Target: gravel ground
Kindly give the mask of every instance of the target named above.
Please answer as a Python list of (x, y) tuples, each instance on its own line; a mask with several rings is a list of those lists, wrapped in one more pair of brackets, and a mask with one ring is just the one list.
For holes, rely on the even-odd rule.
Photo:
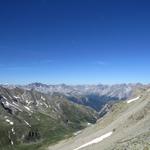
[(130, 103), (125, 102), (127, 101), (121, 102), (115, 105), (114, 109), (106, 115), (105, 116), (104, 118), (97, 122), (97, 124), (91, 126), (83, 130), (81, 133), (74, 137), (61, 141), (57, 144), (49, 147), (48, 150), (72, 150), (76, 149), (85, 144), (97, 138), (102, 136), (107, 133), (113, 131), (112, 135), (104, 139), (97, 143), (81, 148), (81, 150), (150, 150), (150, 93), (148, 92), (143, 93), (145, 94), (142, 93), (139, 99)]

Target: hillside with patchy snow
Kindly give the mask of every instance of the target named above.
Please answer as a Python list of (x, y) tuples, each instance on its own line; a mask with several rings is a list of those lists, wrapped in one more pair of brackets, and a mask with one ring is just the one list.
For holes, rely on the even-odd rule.
[(73, 103), (66, 99), (63, 95), (57, 94), (49, 95), (35, 91), (31, 90), (26, 90), (19, 88), (8, 88), (0, 87), (0, 123), (1, 121), (0, 128), (0, 144), (1, 150), (16, 150), (25, 149), (29, 150), (40, 149), (48, 144), (53, 143), (65, 137), (70, 136), (75, 132), (87, 126), (88, 123), (95, 123), (97, 119), (98, 115), (95, 111), (87, 107), (81, 106), (77, 104)]

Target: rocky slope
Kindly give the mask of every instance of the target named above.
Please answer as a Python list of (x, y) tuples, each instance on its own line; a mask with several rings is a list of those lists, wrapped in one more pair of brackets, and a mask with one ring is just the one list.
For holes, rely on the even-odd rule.
[(0, 89), (0, 123), (1, 121), (0, 128), (0, 144), (1, 150), (30, 150), (39, 149), (43, 150), (43, 143), (46, 147), (47, 144), (56, 142), (57, 141), (68, 136), (71, 136), (73, 132), (77, 131), (87, 126), (88, 123), (95, 123), (97, 119), (98, 114), (93, 110), (87, 107), (76, 104), (70, 101), (64, 96), (60, 94), (55, 93), (50, 95), (32, 90), (27, 90), (17, 87), (5, 88), (1, 86)]
[(97, 121), (97, 123), (83, 130), (77, 135), (73, 138), (62, 141), (55, 145), (48, 148), (50, 150), (105, 150), (149, 150), (150, 148), (150, 88), (146, 87), (142, 87), (135, 90), (133, 94), (132, 98), (128, 99), (128, 100), (115, 103), (104, 117)]

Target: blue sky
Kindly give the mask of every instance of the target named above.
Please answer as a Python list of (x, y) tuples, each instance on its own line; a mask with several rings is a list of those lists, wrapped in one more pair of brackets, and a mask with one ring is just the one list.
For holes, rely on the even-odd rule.
[(130, 82), (141, 82), (146, 83), (150, 82), (150, 68), (149, 70), (150, 62), (150, 2), (143, 0), (20, 0), (1, 0), (0, 3), (0, 71), (0, 83), (20, 84), (24, 84), (32, 82), (40, 82), (52, 84), (62, 83), (73, 84), (85, 84), (108, 83), (108, 84)]

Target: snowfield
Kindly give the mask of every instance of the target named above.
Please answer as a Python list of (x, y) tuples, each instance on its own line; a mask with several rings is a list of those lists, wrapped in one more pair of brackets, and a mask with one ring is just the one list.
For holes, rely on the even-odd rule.
[(94, 144), (98, 143), (112, 135), (113, 132), (109, 132), (101, 136), (100, 137), (93, 140), (75, 149), (73, 150), (78, 150), (91, 145)]
[(141, 97), (139, 96), (133, 99), (127, 100), (127, 102), (128, 104), (139, 99)]

